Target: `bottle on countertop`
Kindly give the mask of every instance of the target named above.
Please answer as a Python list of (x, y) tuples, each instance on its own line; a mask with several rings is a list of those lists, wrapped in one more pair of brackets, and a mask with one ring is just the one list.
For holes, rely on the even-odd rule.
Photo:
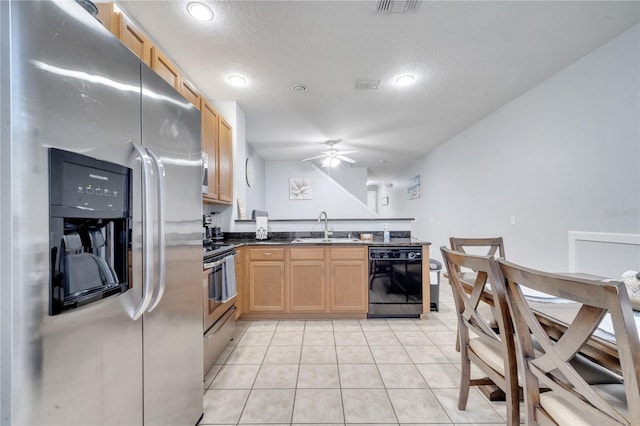
[(390, 237), (389, 226), (388, 224), (384, 224), (383, 242), (385, 243), (389, 243), (390, 241)]

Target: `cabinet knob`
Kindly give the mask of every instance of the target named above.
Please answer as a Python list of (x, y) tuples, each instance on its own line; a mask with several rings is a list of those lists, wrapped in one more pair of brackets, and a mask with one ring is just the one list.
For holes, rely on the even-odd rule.
[(270, 252), (264, 252), (263, 254), (266, 256), (271, 256), (272, 253)]

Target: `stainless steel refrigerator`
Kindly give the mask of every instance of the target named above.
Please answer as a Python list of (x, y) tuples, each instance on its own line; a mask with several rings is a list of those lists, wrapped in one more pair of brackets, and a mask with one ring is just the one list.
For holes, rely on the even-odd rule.
[[(200, 113), (144, 64), (74, 1), (1, 1), (0, 6), (0, 139), (0, 246), (0, 423), (18, 425), (160, 425), (196, 425), (203, 412), (201, 189)], [(118, 294), (107, 293), (88, 304), (69, 302), (66, 310), (51, 309), (55, 282), (52, 220), (51, 193), (59, 183), (50, 170), (51, 148), (110, 163), (131, 174), (130, 219), (122, 219), (127, 231), (116, 235), (105, 226), (90, 234), (90, 242), (75, 238), (68, 225), (83, 227), (81, 220), (65, 222), (64, 250), (71, 252), (76, 240), (78, 253), (103, 262), (98, 279), (109, 269), (115, 252), (108, 246), (127, 240), (127, 272), (111, 273), (122, 284)], [(78, 188), (77, 192), (117, 196), (98, 187), (108, 178), (98, 174), (96, 184)], [(95, 244), (96, 251), (84, 253), (86, 244)], [(68, 287), (84, 283), (78, 276)]]

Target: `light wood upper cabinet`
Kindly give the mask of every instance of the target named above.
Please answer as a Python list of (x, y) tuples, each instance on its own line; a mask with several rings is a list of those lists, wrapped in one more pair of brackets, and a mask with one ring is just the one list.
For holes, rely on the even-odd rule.
[(218, 201), (218, 155), (218, 128), (219, 116), (216, 110), (206, 101), (202, 99), (201, 103), (202, 143), (202, 150), (208, 155), (208, 189), (204, 196), (205, 200), (210, 201)]
[(180, 85), (180, 93), (199, 110), (201, 109), (201, 99), (200, 95), (195, 87), (183, 78), (181, 78)]
[(178, 91), (180, 91), (180, 74), (177, 68), (159, 49), (154, 46), (151, 50), (151, 68), (161, 77), (171, 85)]
[(288, 277), (289, 312), (302, 312), (313, 313), (326, 311), (325, 259), (324, 248), (308, 247), (310, 248), (301, 248), (293, 247), (289, 249)]
[(199, 93), (196, 87), (183, 78), (178, 68), (158, 47), (154, 45), (134, 23), (112, 3), (98, 3), (98, 16), (102, 23), (146, 64), (197, 108), (202, 111), (202, 150), (208, 154), (208, 192), (203, 195), (203, 201), (210, 203), (233, 204), (233, 135), (232, 128), (204, 98)]
[(233, 199), (233, 175), (232, 130), (229, 125), (207, 101), (203, 98), (201, 101), (202, 121), (202, 150), (208, 154), (208, 192), (202, 196), (205, 202), (227, 204), (231, 204)]
[(152, 45), (140, 29), (136, 27), (134, 23), (122, 13), (117, 13), (118, 27), (118, 33), (115, 35), (148, 66), (152, 66)]
[(119, 21), (118, 12), (117, 14), (114, 7), (114, 3), (95, 3), (98, 10), (98, 14), (97, 16), (101, 23), (113, 34), (117, 37), (119, 37)]
[(367, 265), (367, 247), (331, 247), (329, 250), (329, 260), (328, 264), (329, 276), (329, 310), (337, 312), (345, 311), (366, 313), (368, 309)]
[(220, 117), (218, 129), (219, 133), (219, 145), (218, 150), (219, 156), (218, 167), (219, 173), (218, 177), (219, 183), (219, 200), (223, 202), (232, 203), (233, 197), (233, 156), (232, 151), (233, 147), (232, 136), (232, 127), (221, 117)]

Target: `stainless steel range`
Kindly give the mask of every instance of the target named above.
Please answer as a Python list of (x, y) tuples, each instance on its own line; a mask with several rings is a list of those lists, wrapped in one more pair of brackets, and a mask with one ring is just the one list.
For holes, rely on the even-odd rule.
[(233, 339), (235, 331), (236, 294), (235, 287), (235, 253), (234, 246), (222, 244), (211, 244), (204, 248), (204, 269), (207, 275), (203, 291), (204, 315), (203, 319), (204, 339), (204, 366), (203, 370), (205, 377), (228, 343)]

